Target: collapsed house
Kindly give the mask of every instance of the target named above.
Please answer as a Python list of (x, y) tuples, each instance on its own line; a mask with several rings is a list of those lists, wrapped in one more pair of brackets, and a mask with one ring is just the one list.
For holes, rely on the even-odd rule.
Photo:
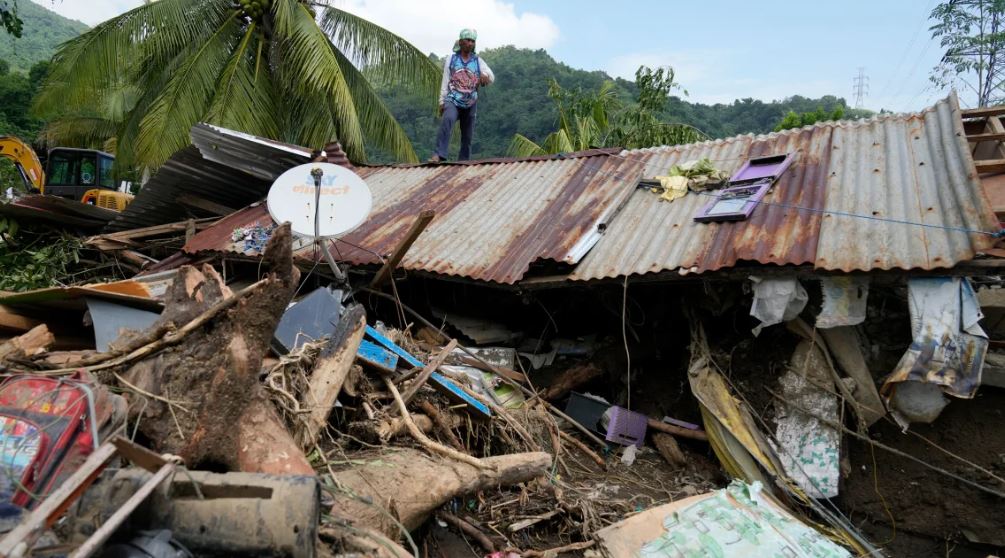
[[(1002, 400), (1000, 258), (996, 176), (1001, 139), (982, 137), (998, 116), (961, 112), (954, 95), (919, 113), (817, 125), (773, 134), (637, 150), (598, 149), (555, 156), (415, 166), (352, 166), (334, 143), (321, 153), (203, 124), (192, 128), (192, 145), (174, 156), (89, 246), (143, 268), (128, 282), (2, 296), (6, 321), (79, 336), (79, 320), (91, 322), (97, 351), (70, 354), (14, 338), (8, 370), (49, 375), (87, 369), (76, 381), (125, 391), (130, 428), (156, 453), (145, 461), (119, 439), (118, 450), (148, 473), (124, 468), (77, 501), (69, 529), (80, 536), (85, 515), (113, 523), (128, 508), (133, 531), (161, 524), (197, 553), (241, 550), (255, 554), (302, 555), (333, 551), (396, 555), (403, 540), (415, 555), (666, 555), (715, 551), (736, 532), (758, 533), (724, 555), (929, 555), (951, 543), (969, 552), (1001, 548), (1004, 441), (996, 435)], [(275, 178), (295, 165), (322, 160), (353, 169), (373, 191), (373, 211), (359, 228), (322, 246), (349, 274), (340, 285), (316, 243), (293, 238), (262, 202)], [(269, 482), (280, 498), (248, 505), (298, 528), (252, 535), (233, 524), (241, 500), (216, 487), (201, 509), (186, 496), (205, 484), (261, 499)], [(184, 246), (168, 255), (146, 249), (149, 239), (183, 234)], [(140, 511), (122, 487), (155, 493)], [(193, 478), (163, 482), (168, 467), (195, 469)], [(211, 536), (189, 514), (213, 518), (222, 533)], [(330, 519), (306, 528), (323, 501)], [(310, 493), (315, 473), (327, 487), (323, 499)], [(290, 496), (318, 505), (292, 509)]]

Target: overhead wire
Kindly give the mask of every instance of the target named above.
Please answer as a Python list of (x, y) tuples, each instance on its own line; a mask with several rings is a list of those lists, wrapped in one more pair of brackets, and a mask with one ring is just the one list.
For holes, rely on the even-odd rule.
[[(863, 214), (838, 210), (818, 208), (780, 202), (762, 200), (752, 200), (748, 202), (760, 206), (777, 207), (786, 209), (836, 216), (926, 228), (946, 230), (952, 232), (986, 235), (995, 238), (1005, 237), (1005, 229), (1000, 229), (996, 231), (989, 231), (965, 227), (928, 223)], [(592, 165), (586, 168), (594, 169), (595, 174), (601, 174), (625, 180), (633, 180), (637, 182), (645, 177), (639, 176), (634, 178), (616, 171), (604, 171), (597, 165)], [(615, 154), (607, 154), (606, 157), (613, 157), (626, 161), (643, 165), (648, 165), (648, 161), (623, 156)], [(646, 174), (655, 176), (669, 172), (675, 165), (671, 165), (657, 170), (651, 170)], [(718, 194), (714, 191), (698, 191), (692, 193), (711, 198), (718, 198)], [(752, 158), (748, 156), (736, 158), (709, 160), (713, 162), (728, 160), (748, 160)]]

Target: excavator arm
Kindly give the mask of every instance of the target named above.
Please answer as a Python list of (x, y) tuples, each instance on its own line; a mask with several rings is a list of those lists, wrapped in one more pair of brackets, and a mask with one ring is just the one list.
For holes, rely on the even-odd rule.
[(25, 185), (29, 190), (36, 189), (40, 192), (44, 193), (45, 176), (43, 167), (37, 155), (31, 147), (16, 137), (8, 136), (0, 136), (0, 157), (11, 159), (19, 172)]

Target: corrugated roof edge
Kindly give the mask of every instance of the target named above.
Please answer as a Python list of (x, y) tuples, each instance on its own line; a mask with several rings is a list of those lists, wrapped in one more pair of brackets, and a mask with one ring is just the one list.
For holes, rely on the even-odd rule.
[(949, 101), (955, 106), (955, 111), (960, 111), (957, 94), (954, 89), (947, 97), (934, 104), (919, 111), (894, 113), (877, 114), (871, 117), (851, 120), (836, 120), (822, 121), (796, 128), (762, 134), (749, 133), (685, 144), (670, 146), (657, 146), (633, 149), (625, 149), (619, 152), (620, 156), (629, 153), (664, 153), (694, 148), (735, 142), (740, 138), (749, 138), (752, 142), (800, 134), (818, 128), (826, 127), (835, 128), (845, 128), (864, 127), (876, 123), (914, 117), (921, 117), (925, 114), (935, 112), (940, 101)]
[(408, 163), (380, 164), (356, 163), (356, 166), (363, 168), (406, 168), (448, 166), (470, 166), (486, 164), (504, 164), (582, 158), (606, 155), (617, 155), (625, 150), (620, 147), (610, 147), (606, 148), (597, 148), (573, 152), (565, 153), (524, 157), (499, 157), (461, 161), (426, 162), (412, 164)]

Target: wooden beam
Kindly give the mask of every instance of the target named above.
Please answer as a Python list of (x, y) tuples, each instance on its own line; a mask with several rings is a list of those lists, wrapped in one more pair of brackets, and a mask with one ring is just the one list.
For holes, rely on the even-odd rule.
[(393, 251), (391, 256), (378, 271), (370, 285), (371, 288), (376, 288), (389, 278), (394, 269), (403, 258), (405, 254), (436, 214), (430, 210), (424, 210), (420, 214), (402, 240)]
[(1005, 105), (996, 105), (998, 106), (976, 108), (974, 109), (966, 109), (961, 111), (962, 118), (983, 118), (992, 116), (1005, 115)]
[(196, 196), (189, 194), (183, 194), (176, 199), (181, 204), (206, 211), (221, 216), (225, 216), (235, 212), (236, 210), (221, 204), (216, 203), (201, 197)]
[(0, 305), (0, 329), (14, 330), (20, 332), (25, 332), (43, 323), (42, 321), (24, 316), (15, 312), (8, 307)]
[(975, 161), (977, 171), (982, 174), (989, 173), (996, 173), (1005, 172), (1005, 159), (990, 159), (988, 160), (983, 160)]
[[(86, 245), (100, 248), (104, 243), (110, 244), (110, 249), (120, 249), (124, 246), (135, 246), (134, 240), (175, 232), (185, 231), (189, 225), (189, 220), (134, 229), (89, 237), (85, 241)], [(217, 217), (194, 220), (197, 229), (204, 229), (217, 222)]]
[(328, 422), (328, 417), (335, 403), (353, 364), (365, 332), (366, 324), (366, 314), (361, 306), (356, 305), (347, 310), (329, 341), (324, 347), (316, 360), (312, 370), (307, 391), (302, 402), (309, 412), (306, 418), (305, 440), (297, 440), (302, 442), (301, 447), (313, 448)]
[(966, 136), (969, 143), (970, 142), (993, 141), (1001, 141), (1005, 140), (1005, 133), (980, 133)]

